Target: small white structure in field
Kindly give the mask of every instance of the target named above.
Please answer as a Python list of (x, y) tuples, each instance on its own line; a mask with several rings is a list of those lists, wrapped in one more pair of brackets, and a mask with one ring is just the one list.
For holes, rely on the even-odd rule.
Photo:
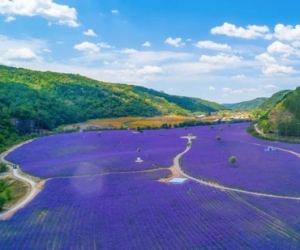
[(81, 127), (79, 130), (80, 133), (84, 132), (84, 131)]
[(174, 178), (169, 181), (169, 182), (173, 184), (182, 184), (188, 179), (186, 178)]
[(135, 162), (138, 163), (142, 163), (144, 161), (139, 157), (138, 156)]
[(267, 152), (274, 151), (277, 149), (274, 147), (270, 146), (264, 150)]

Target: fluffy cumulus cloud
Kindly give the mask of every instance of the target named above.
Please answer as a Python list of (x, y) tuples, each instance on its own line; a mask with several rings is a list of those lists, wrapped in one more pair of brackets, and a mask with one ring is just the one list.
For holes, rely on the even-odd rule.
[(267, 51), (270, 53), (279, 53), (288, 55), (293, 53), (294, 52), (294, 48), (291, 46), (287, 44), (284, 44), (278, 41), (273, 42), (269, 47), (268, 45)]
[(241, 27), (238, 27), (233, 24), (232, 24), (225, 22), (222, 26), (218, 26), (211, 29), (211, 33), (214, 34), (220, 34), (229, 36), (234, 37), (236, 37), (248, 39), (253, 39), (261, 37), (268, 38), (269, 27), (265, 26), (249, 25), (245, 28)]
[(60, 25), (66, 25), (72, 27), (78, 27), (79, 25), (77, 21), (77, 13), (75, 8), (72, 8), (66, 5), (57, 4), (50, 0), (0, 0), (0, 14), (5, 15), (9, 15), (14, 16), (12, 15), (30, 16), (28, 17), (36, 16), (40, 16), (50, 21)]
[(267, 53), (263, 53), (255, 57), (255, 59), (265, 64), (272, 64), (276, 63), (276, 62), (275, 58), (271, 56)]
[(83, 43), (75, 45), (74, 48), (75, 49), (79, 51), (86, 52), (84, 53), (92, 54), (96, 53), (100, 51), (100, 49), (96, 44), (88, 42), (83, 42)]
[(151, 43), (147, 41), (141, 45), (144, 47), (150, 47), (151, 45)]
[(202, 55), (199, 60), (202, 62), (214, 64), (232, 64), (239, 63), (241, 60), (241, 58), (237, 56), (233, 55), (229, 55), (221, 53), (215, 56)]
[(170, 37), (166, 39), (165, 42), (166, 43), (173, 46), (178, 47), (185, 45), (186, 44), (182, 42), (182, 38), (174, 38), (174, 39)]
[(284, 26), (286, 25), (280, 24), (278, 24), (275, 26), (274, 33), (273, 37), (274, 36), (280, 40), (288, 40), (286, 41), (300, 40), (300, 25), (297, 25), (294, 27), (290, 25)]
[(212, 91), (216, 90), (215, 87), (211, 86), (208, 88), (208, 89)]
[(216, 50), (223, 51), (230, 51), (231, 49), (232, 48), (228, 45), (226, 44), (221, 44), (206, 40), (207, 41), (200, 41), (195, 44), (196, 47), (201, 48)]
[(263, 73), (266, 75), (282, 75), (291, 74), (295, 74), (300, 73), (292, 67), (284, 66), (276, 64), (270, 64), (272, 65), (268, 65), (263, 69)]
[[(282, 75), (295, 74), (300, 73), (292, 67), (290, 66), (279, 65), (276, 59), (268, 54), (269, 53), (262, 53), (254, 58), (263, 64), (262, 71), (266, 76), (277, 75)], [(274, 46), (269, 46), (268, 51), (270, 52), (285, 53), (289, 52), (289, 47), (285, 48), (281, 45), (277, 45), (273, 43)]]
[(97, 34), (91, 29), (86, 30), (88, 31), (83, 32), (84, 35), (91, 36), (97, 36)]
[(36, 55), (31, 49), (27, 48), (19, 48), (17, 49), (10, 49), (4, 54), (4, 58), (12, 60), (10, 59), (16, 60), (14, 59), (32, 60), (37, 60), (42, 59)]
[(162, 73), (163, 70), (161, 70), (163, 69), (157, 66), (145, 65), (147, 66), (145, 66), (137, 71), (138, 74), (148, 75), (149, 74), (153, 74)]

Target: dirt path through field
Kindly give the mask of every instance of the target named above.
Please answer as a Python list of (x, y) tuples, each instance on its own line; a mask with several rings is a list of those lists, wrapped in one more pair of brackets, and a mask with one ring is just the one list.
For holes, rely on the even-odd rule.
[(257, 125), (258, 125), (257, 122), (254, 126), (256, 132), (262, 136), (265, 137), (267, 137), (261, 130), (260, 131)]
[(12, 177), (17, 179), (25, 183), (30, 187), (28, 192), (26, 196), (17, 203), (12, 206), (11, 208), (6, 211), (0, 213), (0, 219), (7, 219), (12, 216), (15, 212), (27, 205), (41, 190), (44, 184), (44, 181), (40, 181), (38, 182), (24, 175), (21, 175), (19, 171), (19, 167), (18, 169), (12, 169), (13, 163), (10, 162), (4, 159), (7, 154), (19, 147), (23, 145), (32, 141), (33, 140), (30, 140), (22, 143), (1, 154), (0, 156), (0, 160), (10, 166), (11, 170), (12, 168), (11, 175)]
[[(174, 159), (174, 166), (177, 172), (182, 176), (186, 178), (190, 179), (206, 186), (210, 186), (211, 187), (220, 189), (222, 191), (230, 191), (238, 193), (246, 194), (251, 195), (262, 197), (276, 198), (279, 199), (296, 200), (300, 200), (300, 197), (286, 196), (269, 194), (257, 192), (243, 190), (235, 188), (232, 188), (209, 182), (199, 179), (198, 179), (187, 174), (183, 171), (180, 165), (180, 159), (185, 153), (189, 151), (192, 145), (192, 140), (196, 138), (193, 137), (183, 137), (189, 140), (188, 141), (191, 146), (187, 146), (187, 148), (181, 153), (177, 155)], [(279, 148), (276, 147), (277, 149), (291, 153), (296, 155), (300, 158), (300, 154), (297, 153), (292, 151)], [(265, 146), (266, 145), (256, 144), (261, 146)]]

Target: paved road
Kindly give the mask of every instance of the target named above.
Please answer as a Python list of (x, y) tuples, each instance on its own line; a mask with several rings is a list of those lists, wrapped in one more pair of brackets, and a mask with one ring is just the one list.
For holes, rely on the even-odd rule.
[(7, 154), (15, 149), (20, 146), (31, 141), (32, 140), (30, 140), (14, 147), (4, 153), (0, 155), (0, 160), (4, 162), (8, 165), (9, 165), (12, 170), (11, 173), (15, 178), (19, 180), (24, 182), (30, 187), (29, 192), (25, 197), (25, 198), (13, 206), (8, 210), (1, 213), (0, 214), (0, 219), (6, 219), (13, 215), (15, 212), (26, 205), (35, 197), (39, 190), (39, 188), (37, 188), (37, 183), (34, 181), (23, 175), (20, 175), (19, 170), (20, 169), (13, 169), (12, 167), (13, 165), (14, 164), (4, 159)]
[[(187, 147), (183, 152), (177, 155), (174, 159), (174, 165), (177, 172), (181, 175), (187, 178), (202, 184), (206, 186), (208, 186), (219, 189), (223, 191), (229, 191), (251, 195), (263, 197), (267, 197), (280, 199), (295, 200), (300, 200), (300, 197), (297, 197), (285, 196), (268, 194), (243, 190), (224, 186), (218, 184), (212, 183), (198, 179), (189, 175), (184, 172), (180, 166), (180, 161), (179, 161), (182, 156), (183, 155), (190, 150), (191, 147)], [(191, 146), (192, 144), (192, 139), (194, 138), (189, 138), (185, 137), (187, 138)], [(278, 148), (278, 149), (286, 151), (288, 150), (286, 150)], [(289, 153), (295, 153), (293, 151)]]

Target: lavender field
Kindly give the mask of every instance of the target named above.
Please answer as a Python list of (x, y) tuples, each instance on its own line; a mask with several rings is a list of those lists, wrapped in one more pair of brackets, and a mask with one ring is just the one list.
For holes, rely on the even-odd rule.
[[(186, 135), (186, 131), (181, 128), (178, 135), (162, 135), (154, 133), (151, 131), (143, 133), (133, 133), (130, 131), (106, 131), (100, 136), (95, 132), (65, 134), (54, 136), (40, 138), (15, 150), (6, 157), (7, 160), (19, 164), (25, 172), (38, 177), (46, 178), (58, 176), (81, 175), (87, 175), (111, 172), (135, 171), (159, 168), (168, 167), (172, 164), (174, 156), (183, 150), (186, 144), (186, 140), (180, 139), (180, 135)], [(144, 162), (140, 164), (134, 162), (139, 156)], [(136, 152), (139, 147), (141, 152)]]
[[(273, 142), (260, 140), (249, 136), (245, 131), (245, 124), (236, 124), (229, 127), (224, 125), (215, 126), (212, 130), (209, 126), (200, 128), (194, 132), (198, 139), (194, 141), (191, 150), (183, 156), (182, 165), (185, 172), (194, 177), (213, 182), (226, 186), (240, 189), (271, 194), (281, 195), (300, 196), (300, 161), (299, 157), (288, 152), (279, 150), (272, 151), (264, 151), (270, 146), (291, 150), (295, 152), (299, 152), (299, 145)], [(237, 160), (236, 164), (231, 164), (228, 160), (230, 156), (236, 156)], [(220, 136), (221, 140), (217, 141), (215, 136)], [(224, 129), (221, 132), (220, 128)]]
[[(31, 203), (6, 221), (0, 221), (0, 249), (167, 249), (299, 249), (300, 245), (300, 201), (248, 195), (206, 186), (191, 180), (179, 185), (157, 181), (172, 174), (169, 168), (175, 156), (186, 149), (187, 140), (179, 137), (192, 133), (197, 136), (190, 149), (181, 159), (182, 169), (191, 176), (210, 182), (214, 182), (230, 187), (265, 193), (300, 197), (299, 175), (300, 171), (300, 159), (296, 156), (280, 150), (266, 152), (265, 148), (271, 145), (300, 153), (300, 145), (295, 145), (265, 141), (254, 138), (246, 133), (247, 124), (234, 124), (229, 127), (225, 125), (216, 125), (212, 130), (209, 126), (164, 130), (154, 130), (139, 134), (128, 131), (104, 131), (101, 136), (94, 132), (65, 134), (41, 138), (23, 146), (8, 155), (7, 159), (21, 165), (24, 171), (46, 179), (45, 187)], [(228, 158), (233, 154), (238, 158), (234, 166), (229, 163)], [(137, 156), (146, 161), (142, 163), (135, 163)], [(221, 141), (216, 141), (215, 136), (221, 136)], [(137, 148), (141, 148), (141, 152), (137, 152)]]

